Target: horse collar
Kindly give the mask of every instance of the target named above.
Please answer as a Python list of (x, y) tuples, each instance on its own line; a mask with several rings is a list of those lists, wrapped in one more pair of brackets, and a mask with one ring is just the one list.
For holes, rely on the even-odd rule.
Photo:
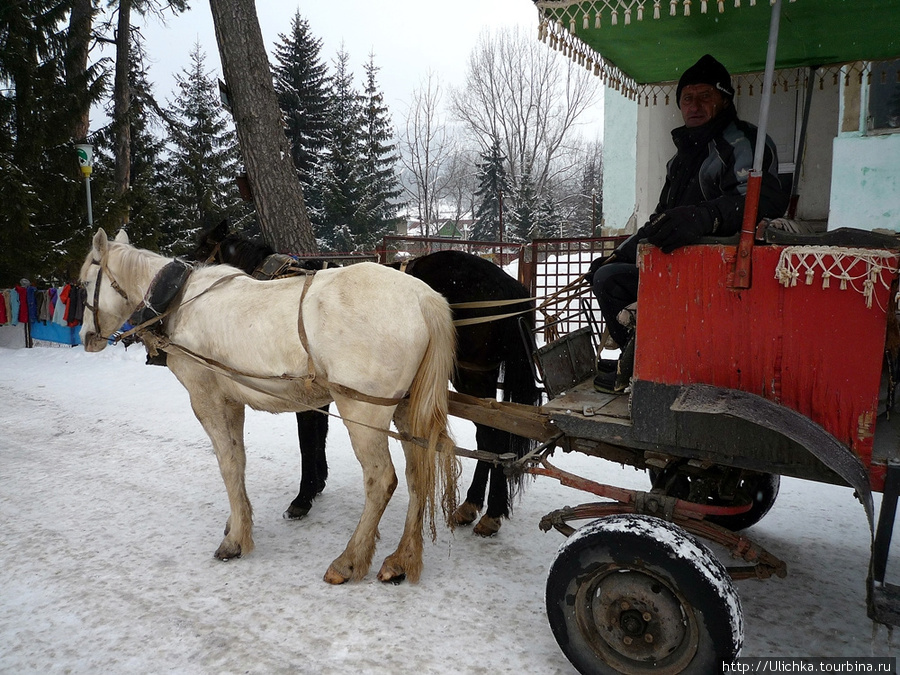
[(163, 267), (152, 280), (142, 302), (134, 311), (128, 321), (134, 326), (139, 326), (159, 319), (168, 309), (174, 299), (180, 292), (193, 269), (191, 264), (183, 260), (175, 259)]

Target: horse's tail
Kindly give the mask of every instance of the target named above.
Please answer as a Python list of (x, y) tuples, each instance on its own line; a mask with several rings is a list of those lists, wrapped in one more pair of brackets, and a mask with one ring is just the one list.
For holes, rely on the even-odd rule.
[[(519, 329), (519, 316), (506, 319), (504, 335), (505, 355), (503, 378), (503, 400), (528, 405), (539, 405), (541, 401), (541, 394), (536, 382), (532, 365), (532, 355)], [(506, 452), (514, 453), (518, 457), (522, 457), (537, 446), (537, 441), (508, 432)], [(514, 502), (524, 489), (526, 474), (517, 472), (509, 477), (507, 508), (511, 514)], [(534, 323), (534, 312), (532, 303), (532, 311), (521, 316), (524, 321), (526, 330), (532, 330)], [(520, 305), (513, 305), (510, 311), (517, 311), (523, 307)]]
[[(504, 332), (505, 357), (504, 384), (504, 400), (529, 405), (540, 405), (540, 391), (535, 380), (532, 364), (532, 355), (523, 338), (519, 326), (519, 317), (512, 317), (506, 321), (506, 328)], [(534, 312), (533, 303), (529, 303), (532, 311), (521, 315), (525, 325), (525, 329), (530, 331), (534, 325)], [(513, 305), (511, 311), (517, 311), (524, 305)]]
[(457, 493), (456, 481), (460, 471), (459, 462), (453, 451), (454, 444), (447, 431), (448, 411), (448, 383), (455, 365), (456, 335), (450, 308), (443, 297), (430, 290), (419, 302), (430, 340), (425, 354), (410, 388), (409, 417), (410, 430), (413, 435), (427, 440), (427, 451), (415, 452), (416, 462), (413, 475), (421, 490), (419, 494), (427, 496), (432, 538), (436, 538), (435, 518), (437, 485), (442, 482), (441, 508), (446, 522), (452, 527), (451, 516), (456, 507)]

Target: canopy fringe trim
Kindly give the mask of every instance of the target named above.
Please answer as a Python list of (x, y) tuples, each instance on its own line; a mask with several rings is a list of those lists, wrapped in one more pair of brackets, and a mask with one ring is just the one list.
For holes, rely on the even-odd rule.
[[(644, 20), (646, 6), (652, 2), (650, 15), (659, 20), (661, 4), (666, 0), (592, 0), (588, 1), (560, 0), (538, 0), (536, 4), (541, 16), (538, 28), (538, 38), (602, 80), (603, 84), (624, 96), (648, 106), (674, 103), (675, 81), (643, 84), (636, 83), (633, 79), (579, 38), (575, 31), (579, 21), (586, 31), (593, 23), (594, 28), (601, 28), (605, 22), (611, 26), (628, 25), (634, 16), (638, 22)], [(868, 72), (864, 62), (857, 61), (847, 64), (833, 64), (817, 69), (815, 74), (820, 91), (827, 86), (837, 85), (842, 74), (847, 84), (853, 76), (861, 82)], [(809, 75), (809, 68), (791, 68), (776, 71), (772, 93), (780, 89), (786, 92), (793, 88), (806, 88)], [(758, 95), (763, 85), (762, 71), (733, 75), (737, 95)], [(689, 15), (693, 0), (668, 0), (670, 16), (680, 4), (685, 15)], [(699, 0), (701, 13), (709, 12), (709, 4), (715, 4), (719, 12), (725, 11), (726, 0)], [(740, 7), (742, 1), (754, 6), (757, 0), (733, 0), (734, 7)]]

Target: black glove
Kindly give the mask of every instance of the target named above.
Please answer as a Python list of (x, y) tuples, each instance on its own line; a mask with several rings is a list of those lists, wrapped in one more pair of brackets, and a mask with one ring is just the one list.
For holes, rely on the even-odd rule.
[(600, 267), (608, 262), (611, 256), (603, 256), (593, 260), (590, 265), (587, 275), (591, 279), (593, 276)]
[(713, 232), (715, 219), (707, 206), (684, 206), (670, 209), (659, 216), (654, 218), (642, 228), (647, 239), (650, 243), (661, 248), (664, 253), (670, 253), (676, 249), (695, 242), (703, 236)]

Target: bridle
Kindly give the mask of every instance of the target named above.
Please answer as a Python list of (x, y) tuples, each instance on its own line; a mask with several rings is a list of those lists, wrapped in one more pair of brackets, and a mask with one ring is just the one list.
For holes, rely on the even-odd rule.
[(215, 262), (222, 263), (224, 262), (220, 255), (221, 251), (222, 241), (218, 241), (220, 242), (216, 242), (211, 252), (205, 261), (205, 264), (209, 264)]
[(104, 270), (106, 271), (111, 286), (126, 302), (130, 302), (126, 293), (115, 280), (104, 263), (100, 260), (92, 259), (90, 264), (100, 266), (96, 280), (93, 297), (93, 306), (85, 300), (85, 305), (92, 313), (95, 331), (100, 338), (107, 339), (111, 336), (104, 336), (100, 327), (99, 308), (99, 298), (100, 288)]

